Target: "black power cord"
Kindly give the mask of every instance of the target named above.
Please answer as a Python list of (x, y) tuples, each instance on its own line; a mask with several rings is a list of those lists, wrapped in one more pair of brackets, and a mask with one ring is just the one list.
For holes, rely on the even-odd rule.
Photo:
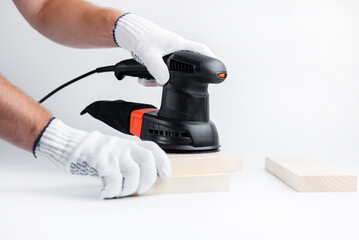
[(82, 75), (74, 79), (69, 81), (55, 89), (44, 97), (39, 101), (37, 101), (41, 104), (42, 103), (57, 92), (71, 84), (72, 84), (78, 81), (95, 73), (109, 72), (113, 72), (115, 70), (115, 66), (114, 65), (112, 66), (107, 66), (98, 68)]

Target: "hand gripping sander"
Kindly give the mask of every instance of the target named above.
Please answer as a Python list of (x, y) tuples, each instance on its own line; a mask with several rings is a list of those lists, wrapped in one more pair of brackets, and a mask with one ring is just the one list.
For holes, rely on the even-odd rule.
[[(122, 100), (110, 101), (96, 101), (85, 108), (80, 115), (88, 113), (95, 118), (124, 133), (136, 135), (143, 140), (155, 141), (159, 146), (167, 152), (182, 152), (215, 151), (220, 148), (218, 133), (215, 125), (210, 119), (208, 85), (220, 83), (224, 81), (227, 76), (227, 72), (225, 66), (220, 60), (196, 53), (184, 51), (179, 51), (163, 57), (164, 61), (169, 69), (170, 77), (169, 81), (163, 86), (161, 105), (159, 109), (151, 105), (139, 103), (127, 102)], [(133, 58), (119, 62), (114, 66), (98, 68), (96, 72), (114, 71), (115, 75), (118, 80), (122, 80), (125, 76), (137, 77), (147, 79), (154, 79), (147, 70), (145, 66), (137, 62)]]

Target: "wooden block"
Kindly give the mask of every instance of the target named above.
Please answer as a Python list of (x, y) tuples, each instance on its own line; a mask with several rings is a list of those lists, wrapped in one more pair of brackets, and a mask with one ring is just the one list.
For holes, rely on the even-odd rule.
[(356, 176), (345, 171), (325, 164), (315, 159), (307, 157), (294, 157), (275, 156), (271, 157), (266, 157), (265, 165), (265, 169), (299, 192), (341, 192), (356, 191), (357, 185), (357, 178)]
[(213, 192), (228, 192), (230, 189), (230, 175), (226, 173), (241, 170), (241, 166), (242, 162), (240, 158), (230, 155), (225, 155), (218, 153), (205, 153), (203, 154), (170, 154), (168, 155), (171, 161), (172, 169), (172, 174), (170, 179), (165, 181), (158, 178), (157, 181), (150, 190), (141, 195), (188, 193)]
[(218, 153), (208, 153), (204, 154), (170, 154), (168, 155), (171, 161), (172, 167), (172, 177), (180, 176), (195, 175), (215, 173), (221, 173), (237, 171), (241, 170), (242, 163), (241, 159), (235, 156), (231, 155), (225, 155)]
[(228, 192), (230, 189), (230, 175), (223, 173), (221, 174), (208, 174), (188, 176), (184, 176), (172, 177), (168, 180), (165, 181), (157, 178), (157, 181), (151, 189), (140, 195), (168, 194), (190, 193), (211, 192)]

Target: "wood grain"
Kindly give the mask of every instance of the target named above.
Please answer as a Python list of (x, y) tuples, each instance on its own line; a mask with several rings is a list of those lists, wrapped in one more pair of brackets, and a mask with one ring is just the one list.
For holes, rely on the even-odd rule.
[(357, 176), (349, 173), (341, 169), (336, 168), (323, 163), (313, 158), (306, 157), (280, 156), (270, 156), (266, 157), (265, 166), (266, 170), (270, 172), (297, 191), (302, 192), (341, 192), (356, 191), (357, 187)]

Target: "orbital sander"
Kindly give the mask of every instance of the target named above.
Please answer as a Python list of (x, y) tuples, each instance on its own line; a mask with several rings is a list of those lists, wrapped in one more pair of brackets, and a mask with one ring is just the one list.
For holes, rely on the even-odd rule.
[[(155, 142), (165, 151), (171, 153), (207, 151), (216, 151), (220, 148), (218, 133), (214, 123), (210, 120), (209, 111), (209, 102), (208, 85), (221, 83), (227, 78), (227, 72), (225, 66), (220, 60), (197, 53), (185, 51), (179, 51), (168, 55), (163, 58), (168, 68), (170, 75), (169, 81), (163, 86), (161, 104), (159, 109), (151, 105), (142, 103), (127, 102), (122, 100), (110, 101), (97, 101), (91, 104), (84, 109), (81, 114), (89, 113), (93, 117), (126, 134), (136, 135), (141, 139)], [(83, 75), (63, 85), (56, 89), (39, 101), (41, 103), (56, 92), (70, 84), (94, 73), (113, 71), (117, 79), (120, 80), (127, 76), (137, 77), (143, 79), (154, 79), (144, 66), (133, 59), (128, 59), (120, 62), (113, 66), (101, 67)]]

